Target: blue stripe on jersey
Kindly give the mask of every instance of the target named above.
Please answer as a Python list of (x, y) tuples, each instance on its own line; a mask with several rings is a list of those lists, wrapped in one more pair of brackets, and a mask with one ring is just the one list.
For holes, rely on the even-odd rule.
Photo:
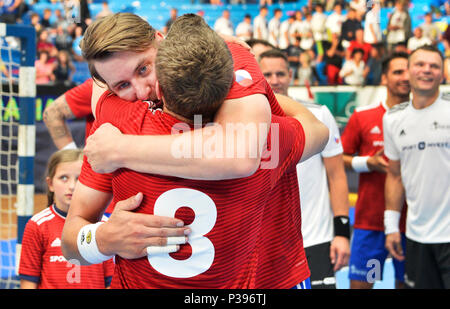
[(306, 279), (302, 282), (301, 282), (295, 286), (290, 289), (311, 289), (311, 284), (309, 276), (307, 279)]

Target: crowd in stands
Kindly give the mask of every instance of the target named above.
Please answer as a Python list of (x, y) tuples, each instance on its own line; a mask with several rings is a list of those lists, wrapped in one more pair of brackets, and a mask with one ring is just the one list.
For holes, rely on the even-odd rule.
[[(216, 31), (228, 35), (233, 35), (245, 40), (255, 39), (267, 41), (271, 45), (287, 53), (294, 74), (293, 85), (351, 85), (358, 86), (380, 84), (382, 56), (391, 51), (403, 51), (410, 52), (419, 46), (427, 44), (436, 45), (445, 56), (445, 83), (450, 83), (450, 30), (448, 26), (447, 18), (450, 14), (450, 5), (448, 1), (432, 0), (429, 11), (424, 14), (422, 23), (413, 28), (409, 8), (413, 0), (393, 0), (371, 1), (372, 5), (367, 5), (367, 0), (307, 0), (299, 11), (283, 11), (278, 4), (297, 1), (277, 0), (191, 0), (191, 4), (223, 5), (222, 15), (210, 23)], [(95, 15), (90, 12), (89, 6), (94, 0), (40, 0), (63, 5), (52, 10), (51, 5), (40, 13), (33, 11), (33, 4), (40, 1), (10, 0), (0, 0), (1, 21), (8, 23), (29, 23), (37, 30), (36, 80), (37, 84), (49, 84), (53, 83), (78, 84), (84, 81), (89, 73), (80, 51), (79, 44), (85, 29), (93, 20), (114, 12), (108, 5), (108, 1), (102, 1), (102, 9)], [(234, 25), (231, 11), (227, 9), (226, 4), (260, 4), (258, 11), (248, 11), (240, 22)], [(171, 23), (178, 15), (177, 7), (163, 12), (166, 22), (160, 31), (167, 33)], [(383, 29), (380, 20), (380, 8), (391, 7), (387, 24)], [(206, 14), (203, 10), (197, 14)]]

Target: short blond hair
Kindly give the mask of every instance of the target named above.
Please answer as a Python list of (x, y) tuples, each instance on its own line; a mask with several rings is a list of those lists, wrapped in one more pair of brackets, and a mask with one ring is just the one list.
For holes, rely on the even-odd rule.
[(80, 44), (83, 56), (87, 61), (89, 65), (89, 69), (93, 79), (105, 83), (105, 81), (97, 72), (93, 64), (93, 60), (105, 60), (117, 52), (130, 51), (138, 53), (146, 51), (149, 48), (154, 46), (156, 31), (149, 23), (137, 15), (130, 13), (116, 13), (99, 19), (92, 23), (86, 30)]
[(204, 122), (212, 120), (214, 116), (226, 97), (232, 84), (234, 76), (232, 56), (224, 40), (212, 29), (206, 23), (201, 16), (193, 14), (186, 14), (179, 17), (174, 21), (166, 38), (159, 45), (156, 61), (156, 74), (163, 94), (165, 106), (171, 111), (192, 121), (195, 115), (201, 115)]

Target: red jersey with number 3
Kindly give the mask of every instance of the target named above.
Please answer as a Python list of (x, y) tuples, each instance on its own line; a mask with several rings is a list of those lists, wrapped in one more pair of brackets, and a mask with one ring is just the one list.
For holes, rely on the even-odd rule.
[[(258, 259), (258, 243), (265, 206), (271, 198), (270, 193), (280, 177), (285, 171), (294, 169), (303, 151), (304, 142), (301, 124), (292, 118), (283, 118), (274, 116), (274, 123), (279, 124), (279, 136), (274, 137), (279, 143), (279, 165), (272, 169), (260, 169), (252, 176), (240, 179), (217, 181), (200, 181), (144, 174), (121, 168), (112, 174), (112, 190), (115, 202), (126, 199), (139, 192), (143, 192), (144, 198), (137, 212), (179, 218), (191, 226), (192, 233), (189, 237), (189, 243), (181, 246), (180, 251), (174, 254), (159, 254), (132, 260), (116, 257), (116, 267), (111, 288), (254, 288), (255, 276)], [(149, 110), (147, 104), (142, 102), (125, 102), (114, 96), (104, 97), (104, 105), (108, 104), (108, 110), (98, 119), (99, 123), (110, 122), (126, 134), (158, 135), (169, 134), (179, 121), (171, 116), (160, 111)], [(84, 164), (79, 181), (96, 189), (95, 176), (89, 170), (88, 164)], [(184, 156), (195, 154), (183, 152)], [(272, 144), (269, 133), (269, 146)], [(103, 117), (107, 112), (109, 117)]]
[[(341, 137), (344, 153), (346, 154), (362, 156), (372, 156), (376, 153), (384, 148), (384, 144), (382, 120), (387, 108), (383, 102), (357, 108), (350, 118)], [(385, 208), (384, 189), (386, 174), (378, 172), (359, 173), (358, 198), (355, 207), (355, 218), (354, 227), (360, 229), (364, 229), (380, 231), (384, 231), (384, 212)], [(400, 224), (400, 231), (405, 233), (406, 209), (406, 204), (403, 208)], [(384, 155), (385, 160), (389, 160)]]

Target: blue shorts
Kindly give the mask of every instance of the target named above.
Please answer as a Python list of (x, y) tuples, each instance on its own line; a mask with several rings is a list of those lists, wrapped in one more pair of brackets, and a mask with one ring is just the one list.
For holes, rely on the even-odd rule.
[[(385, 235), (383, 231), (375, 231), (359, 229), (354, 229), (352, 238), (351, 251), (349, 263), (349, 279), (372, 283), (383, 279), (383, 271), (385, 261), (389, 253), (385, 247)], [(399, 282), (404, 282), (405, 263), (392, 258), (395, 273), (395, 277)], [(402, 234), (402, 245), (405, 251), (406, 245), (406, 238), (404, 234)]]
[(292, 289), (311, 289), (310, 277), (309, 279), (309, 277), (302, 282), (291, 288)]

